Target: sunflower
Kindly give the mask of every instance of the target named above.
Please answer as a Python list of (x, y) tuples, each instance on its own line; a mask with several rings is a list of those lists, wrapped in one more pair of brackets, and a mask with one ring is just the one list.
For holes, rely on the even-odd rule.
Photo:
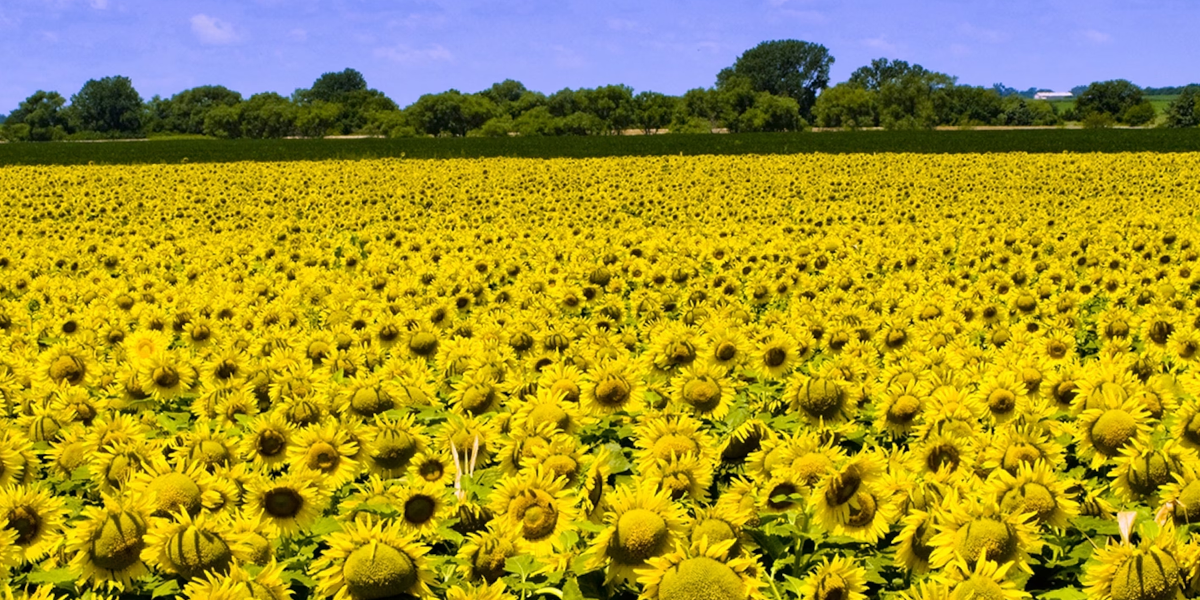
[(987, 483), (994, 494), (1002, 512), (1013, 515), (1033, 514), (1033, 520), (1061, 531), (1067, 528), (1070, 519), (1078, 515), (1078, 505), (1067, 491), (1068, 486), (1056, 476), (1046, 461), (1040, 459), (1033, 463), (1021, 463), (1014, 474), (1002, 469), (994, 471)]
[(457, 552), (458, 570), (464, 574), (470, 582), (494, 583), (507, 573), (505, 569), (506, 561), (520, 553), (519, 543), (515, 537), (506, 530), (489, 525), (485, 531), (468, 534)]
[(326, 489), (335, 490), (356, 477), (359, 470), (359, 463), (350, 457), (358, 453), (358, 445), (351, 441), (346, 431), (335, 422), (330, 422), (322, 426), (316, 425), (310, 426), (296, 433), (288, 450), (288, 463), (302, 473), (309, 474), (317, 477)]
[(860, 566), (856, 565), (852, 559), (838, 556), (831, 559), (824, 559), (799, 585), (799, 597), (804, 600), (862, 600), (866, 598), (866, 571)]
[(911, 458), (914, 467), (920, 472), (934, 474), (944, 471), (948, 473), (968, 472), (975, 467), (977, 448), (975, 439), (949, 433), (939, 432), (926, 435), (912, 450)]
[[(952, 490), (943, 498), (941, 515), (937, 520), (936, 533), (929, 543), (933, 548), (929, 563), (936, 568), (950, 567), (966, 573), (972, 571), (977, 561), (986, 560), (1001, 563), (1014, 561), (1023, 572), (1030, 573), (1029, 556), (1039, 552), (1042, 544), (1029, 520), (1033, 517), (1032, 513), (1015, 514), (1006, 513), (994, 502), (977, 493), (963, 495), (956, 490)], [(977, 483), (966, 488), (980, 489)]]
[(918, 574), (923, 574), (929, 571), (930, 565), (929, 561), (933, 550), (931, 542), (936, 530), (936, 521), (933, 513), (928, 511), (913, 509), (902, 520), (903, 527), (896, 538), (896, 548), (894, 560), (895, 565)]
[(1183, 448), (1173, 440), (1169, 439), (1163, 442), (1154, 442), (1147, 440), (1138, 440), (1122, 448), (1117, 467), (1114, 471), (1115, 479), (1112, 486), (1119, 497), (1129, 502), (1137, 502), (1158, 496), (1161, 487), (1181, 477), (1187, 477), (1194, 471), (1197, 458), (1194, 452)]
[(256, 479), (248, 487), (245, 501), (242, 507), (243, 511), (259, 513), (265, 526), (269, 527), (275, 536), (293, 537), (304, 533), (323, 512), (329, 503), (328, 493), (323, 489), (315, 476), (309, 473), (295, 472), (274, 479), (263, 476)]
[(443, 452), (426, 451), (418, 453), (411, 462), (413, 475), (429, 482), (444, 484), (453, 483), (455, 467), (447, 453)]
[(1002, 469), (1014, 475), (1022, 464), (1032, 464), (1041, 459), (1051, 465), (1063, 464), (1065, 453), (1063, 447), (1055, 441), (1045, 429), (1038, 425), (1012, 423), (995, 429), (989, 443), (984, 444), (979, 461), (980, 467), (986, 471)]
[(36, 475), (38, 461), (31, 443), (24, 435), (16, 431), (6, 430), (0, 433), (0, 488), (28, 484)]
[(580, 403), (583, 410), (592, 415), (603, 416), (620, 411), (635, 414), (643, 409), (646, 391), (645, 385), (640, 375), (626, 359), (614, 359), (600, 364), (584, 378), (580, 396)]
[(1077, 445), (1077, 454), (1082, 461), (1086, 461), (1094, 469), (1098, 468), (1106, 462), (1114, 460), (1120, 456), (1122, 451), (1127, 445), (1146, 440), (1151, 428), (1146, 423), (1149, 417), (1142, 405), (1133, 400), (1126, 400), (1122, 403), (1105, 408), (1090, 408), (1082, 412), (1077, 420), (1075, 438)]
[(295, 427), (285, 421), (283, 417), (277, 413), (257, 416), (249, 425), (248, 431), (241, 437), (239, 447), (241, 456), (256, 466), (275, 473), (287, 467), (288, 451)]
[(39, 354), (37, 360), (37, 365), (34, 372), (34, 380), (49, 386), (63, 385), (88, 387), (94, 378), (97, 367), (93, 356), (84, 349), (62, 344), (58, 344)]
[(1090, 562), (1085, 566), (1082, 582), (1089, 597), (1101, 600), (1169, 600), (1183, 597), (1182, 586), (1185, 582), (1176, 554), (1174, 539), (1171, 530), (1164, 530), (1155, 538), (1146, 537), (1136, 546), (1129, 543), (1127, 538), (1116, 545), (1110, 540), (1104, 547), (1095, 549)]
[(519, 537), (536, 557), (549, 557), (558, 544), (561, 533), (574, 528), (573, 522), (576, 516), (576, 496), (565, 488), (565, 480), (555, 477), (549, 471), (537, 470), (503, 478), (497, 483), (491, 494), (489, 507), (496, 516), (500, 525)]
[(639, 449), (636, 453), (636, 460), (639, 470), (653, 468), (659, 460), (669, 460), (672, 456), (695, 455), (706, 462), (715, 460), (716, 446), (710, 435), (702, 429), (700, 423), (694, 418), (684, 415), (653, 417), (641, 421), (634, 429), (635, 438), (634, 443)]
[(363, 453), (365, 464), (370, 472), (388, 478), (404, 476), (416, 455), (427, 450), (429, 442), (421, 427), (416, 424), (414, 415), (410, 414), (394, 417), (387, 414), (377, 414), (365, 431), (366, 447)]
[(844, 535), (873, 544), (886, 532), (891, 521), (895, 519), (895, 509), (890, 497), (877, 487), (882, 481), (882, 476), (886, 468), (886, 462), (875, 453), (863, 452), (848, 459), (828, 474), (815, 488), (809, 498), (809, 504), (817, 520), (828, 533), (835, 535)]
[(1015, 563), (1000, 563), (984, 559), (976, 562), (973, 570), (966, 572), (954, 572), (940, 578), (949, 588), (947, 600), (968, 600), (985, 598), (999, 600), (1017, 600), (1030, 597), (1028, 593), (1018, 588), (1018, 584), (1007, 575)]
[(648, 559), (668, 553), (684, 537), (686, 529), (685, 512), (663, 491), (656, 491), (645, 486), (623, 487), (616, 488), (605, 516), (606, 529), (599, 534), (591, 544), (594, 550), (593, 567), (598, 568), (607, 566), (606, 581), (632, 581), (635, 575), (634, 570), (645, 566)]
[[(976, 402), (986, 407), (991, 419), (998, 424), (1006, 423), (1028, 411), (1028, 400), (1027, 386), (1015, 372), (1006, 369), (1001, 371), (990, 373), (983, 381), (975, 393)], [(1040, 372), (1037, 377), (1040, 385)]]
[(1193, 475), (1189, 477), (1175, 476), (1175, 481), (1163, 486), (1160, 495), (1162, 506), (1168, 508), (1173, 521), (1178, 526), (1200, 523), (1200, 480)]
[(178, 354), (172, 351), (163, 351), (141, 362), (139, 366), (138, 377), (138, 383), (141, 389), (151, 397), (157, 400), (169, 400), (177, 398), (189, 390), (196, 379), (196, 373), (194, 368)]
[(645, 485), (653, 489), (664, 491), (674, 500), (686, 499), (696, 503), (707, 503), (715, 465), (702, 460), (694, 454), (686, 454), (682, 456), (674, 456), (669, 459), (659, 459), (654, 466), (642, 470), (635, 479), (640, 485)]
[(705, 363), (700, 363), (685, 367), (671, 380), (670, 397), (676, 402), (690, 408), (695, 415), (708, 420), (721, 420), (728, 414), (736, 391), (734, 382), (726, 376), (723, 368)]
[(751, 345), (744, 335), (735, 326), (718, 326), (708, 329), (704, 337), (704, 344), (701, 351), (701, 356), (705, 362), (723, 368), (727, 373), (744, 364), (750, 359)]
[(921, 415), (927, 401), (918, 381), (912, 381), (905, 383), (894, 383), (885, 389), (878, 397), (875, 421), (876, 430), (887, 434), (893, 437), (902, 437), (910, 433), (921, 421)]
[(40, 485), (15, 487), (11, 486), (0, 489), (0, 519), (6, 520), (6, 529), (17, 534), (14, 541), (16, 559), (21, 563), (33, 562), (39, 560), (55, 549), (62, 541), (59, 534), (66, 516), (66, 508), (62, 500)]
[(812, 376), (797, 372), (789, 379), (784, 396), (791, 410), (798, 414), (811, 424), (821, 426), (837, 424), (848, 420), (855, 409), (851, 392), (848, 388), (847, 382), (830, 376)]
[(446, 590), (446, 600), (515, 600), (515, 596), (507, 592), (505, 583), (501, 580), (489, 584), (475, 585), (469, 584), (452, 586)]
[(138, 502), (105, 497), (103, 507), (85, 507), (81, 518), (69, 532), (66, 543), (68, 552), (74, 556), (69, 565), (73, 572), (78, 573), (81, 581), (88, 581), (118, 589), (125, 589), (134, 580), (150, 573), (140, 556), (146, 546), (145, 537), (148, 531), (148, 506)]
[(773, 331), (766, 333), (758, 343), (749, 363), (750, 368), (766, 379), (781, 380), (792, 370), (800, 364), (812, 351), (812, 345), (802, 346), (791, 336), (781, 331)]
[(405, 529), (423, 538), (431, 537), (445, 517), (447, 506), (447, 489), (442, 485), (417, 479), (397, 488), (394, 506), (399, 511), (398, 520)]
[(205, 513), (193, 518), (188, 512), (181, 511), (172, 515), (171, 519), (160, 518), (152, 520), (141, 556), (142, 560), (157, 570), (178, 575), (187, 579), (202, 576), (206, 571), (227, 572), (237, 556), (242, 554), (248, 549), (244, 542), (245, 536), (232, 533), (227, 517), (215, 517)]
[(292, 592), (283, 579), (284, 565), (273, 560), (256, 570), (254, 575), (239, 565), (232, 566), (227, 573), (221, 574), (211, 571), (205, 573), (203, 577), (194, 579), (182, 589), (185, 600), (222, 600), (226, 598), (233, 600), (252, 598), (256, 600), (291, 600)]
[(426, 598), (431, 595), (430, 585), (434, 579), (425, 559), (428, 548), (418, 544), (411, 534), (405, 534), (398, 523), (377, 522), (373, 524), (351, 523), (345, 530), (328, 535), (323, 542), (328, 546), (309, 567), (309, 574), (316, 579), (318, 593), (323, 597), (331, 596), (336, 600), (366, 600), (404, 595)]
[(679, 546), (673, 552), (648, 559), (646, 567), (637, 570), (637, 582), (643, 586), (638, 600), (758, 600), (763, 598), (758, 564), (751, 558), (746, 557), (726, 559), (734, 539), (710, 544), (706, 538), (687, 547)]

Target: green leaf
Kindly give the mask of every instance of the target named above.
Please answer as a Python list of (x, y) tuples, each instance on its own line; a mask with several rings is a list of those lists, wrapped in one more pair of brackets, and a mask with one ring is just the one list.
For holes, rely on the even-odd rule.
[(309, 532), (310, 536), (322, 536), (337, 532), (342, 531), (342, 527), (340, 523), (331, 517), (323, 517), (314, 523)]
[(1072, 520), (1072, 525), (1077, 529), (1086, 533), (1093, 533), (1099, 535), (1120, 535), (1118, 523), (1114, 520), (1103, 519), (1095, 517), (1081, 516)]
[(167, 596), (175, 596), (180, 590), (177, 580), (172, 579), (160, 584), (151, 591), (151, 598), (155, 598)]
[(62, 568), (46, 571), (34, 571), (29, 573), (27, 580), (30, 583), (35, 583), (40, 584), (47, 583), (56, 585), (75, 581), (75, 576), (67, 566)]
[(1061, 588), (1052, 591), (1039, 593), (1035, 594), (1035, 597), (1045, 600), (1086, 600), (1089, 596), (1079, 589), (1071, 588)]
[(530, 554), (509, 557), (505, 562), (505, 570), (510, 573), (516, 574), (524, 580), (529, 579), (542, 565)]
[(568, 580), (562, 589), (562, 600), (585, 600), (577, 580), (573, 578)]

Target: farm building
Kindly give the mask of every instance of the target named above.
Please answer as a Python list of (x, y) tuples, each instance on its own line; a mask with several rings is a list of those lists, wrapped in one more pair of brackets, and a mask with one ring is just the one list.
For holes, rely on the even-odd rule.
[(1039, 100), (1047, 100), (1068, 99), (1073, 97), (1072, 92), (1038, 92), (1034, 95), (1034, 99)]

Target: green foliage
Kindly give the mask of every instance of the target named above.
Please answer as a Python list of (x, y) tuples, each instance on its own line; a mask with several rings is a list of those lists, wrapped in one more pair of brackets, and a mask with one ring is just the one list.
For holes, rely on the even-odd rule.
[[(1026, 131), (964, 131), (960, 132), (914, 131), (899, 132), (877, 131), (822, 133), (751, 133), (720, 135), (604, 136), (599, 138), (577, 139), (520, 135), (503, 138), (436, 139), (416, 136), (418, 132), (397, 113), (394, 119), (379, 123), (393, 139), (315, 140), (253, 140), (191, 139), (119, 144), (0, 144), (0, 165), (27, 164), (149, 164), (199, 162), (318, 160), (392, 157), (425, 158), (510, 156), (539, 158), (656, 155), (838, 153), (910, 152), (915, 153), (1010, 152), (1048, 153), (1077, 152), (1200, 152), (1200, 137), (1192, 130), (1158, 128), (1093, 130), (1057, 129)], [(672, 132), (707, 133), (705, 120), (673, 122)], [(513, 121), (519, 132), (522, 123), (535, 110)]]
[(646, 91), (633, 96), (634, 124), (646, 134), (652, 133), (656, 130), (666, 128), (670, 125), (679, 107), (679, 99), (659, 93)]
[(221, 86), (202, 86), (179, 92), (166, 101), (156, 98), (151, 101), (151, 106), (162, 105), (160, 114), (161, 122), (154, 130), (194, 134), (204, 134), (206, 116), (215, 108), (233, 106), (242, 101), (242, 94)]
[(96, 80), (89, 80), (71, 99), (70, 116), (75, 129), (116, 136), (141, 134), (142, 130), (143, 101), (134, 88), (130, 79), (123, 76), (111, 76)]
[(1200, 86), (1187, 86), (1167, 106), (1164, 112), (1164, 127), (1181, 128), (1195, 127), (1200, 124)]
[(464, 94), (454, 89), (438, 94), (428, 94), (421, 96), (415, 104), (405, 110), (410, 113), (410, 121), (419, 130), (434, 136), (448, 135), (458, 137), (466, 136), (467, 132), (480, 127), (498, 113), (496, 105), (485, 97), (471, 94)]
[(826, 90), (818, 97), (813, 113), (817, 125), (821, 127), (832, 127), (853, 130), (876, 125), (878, 108), (875, 93), (856, 83), (847, 82), (836, 85)]
[(3, 122), (8, 132), (6, 137), (12, 141), (51, 141), (64, 139), (67, 134), (67, 116), (63, 108), (67, 100), (56, 92), (48, 92), (39, 90), (22, 102)]
[(808, 117), (818, 94), (830, 83), (829, 72), (834, 59), (825, 46), (809, 42), (789, 39), (785, 40), (766, 41), (744, 52), (731, 67), (722, 70), (717, 76), (717, 88), (725, 88), (735, 77), (746, 77), (754, 90), (791, 98), (797, 101), (802, 116)]
[(1154, 119), (1153, 106), (1145, 98), (1142, 89), (1125, 79), (1091, 83), (1079, 96), (1075, 104), (1075, 112), (1086, 124), (1090, 116), (1097, 114), (1104, 114), (1112, 117), (1115, 121), (1132, 125), (1142, 125)]
[(364, 76), (358, 70), (347, 68), (340, 72), (326, 72), (317, 78), (310, 89), (297, 89), (293, 95), (293, 99), (300, 104), (307, 104), (320, 101), (334, 103), (343, 101), (348, 94), (359, 91), (366, 91), (368, 87)]

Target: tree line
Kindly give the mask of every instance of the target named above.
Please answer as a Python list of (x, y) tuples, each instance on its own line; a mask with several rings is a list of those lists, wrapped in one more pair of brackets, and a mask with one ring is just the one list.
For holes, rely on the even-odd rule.
[[(625, 84), (562, 90), (546, 95), (509, 79), (472, 94), (453, 90), (425, 95), (403, 109), (380, 91), (369, 87), (362, 73), (352, 69), (321, 74), (309, 88), (296, 89), (289, 97), (271, 91), (246, 97), (219, 84), (195, 87), (166, 98), (143, 100), (128, 77), (115, 76), (89, 81), (69, 101), (56, 91), (36, 91), (1, 121), (0, 138), (17, 141), (143, 137), (158, 134), (242, 138), (315, 137), (355, 134), (401, 137), (411, 136), (612, 135), (629, 131), (686, 133), (776, 131), (796, 131), (809, 127), (844, 128), (927, 129), (939, 126), (1052, 125), (1081, 120), (1086, 126), (1146, 125), (1158, 118), (1145, 90), (1125, 80), (1098, 82), (1078, 88), (1073, 108), (1060, 112), (1052, 102), (1032, 99), (1039, 89), (1017, 90), (998, 83), (989, 88), (957, 84), (957, 78), (900, 60), (878, 59), (854, 71), (848, 80), (830, 87), (829, 70), (835, 59), (823, 45), (797, 40), (765, 41), (740, 55), (733, 65), (718, 72), (715, 86), (690, 90), (680, 96), (634, 90)], [(1164, 89), (1178, 94), (1164, 112), (1164, 127), (1195, 127), (1200, 119), (1200, 85)]]

